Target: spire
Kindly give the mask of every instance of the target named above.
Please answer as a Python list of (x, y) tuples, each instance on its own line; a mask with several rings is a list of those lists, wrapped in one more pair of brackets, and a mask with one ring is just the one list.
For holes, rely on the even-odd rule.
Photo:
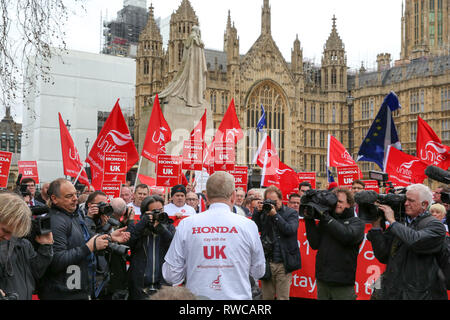
[(227, 26), (227, 30), (231, 29), (231, 13), (229, 9), (228, 11)]
[(269, 2), (269, 0), (264, 0), (264, 4), (262, 10), (262, 28), (261, 33), (264, 34), (271, 34), (271, 10)]
[(325, 50), (344, 50), (344, 46), (342, 41), (337, 31), (336, 21), (337, 19), (334, 14), (332, 20), (333, 21), (332, 26), (332, 30), (330, 35), (327, 41), (325, 46)]
[(154, 15), (154, 8), (151, 2), (149, 9), (149, 16), (146, 27), (145, 27), (140, 36), (141, 41), (142, 40), (153, 40), (162, 41), (162, 36), (161, 38), (160, 30), (155, 20)]

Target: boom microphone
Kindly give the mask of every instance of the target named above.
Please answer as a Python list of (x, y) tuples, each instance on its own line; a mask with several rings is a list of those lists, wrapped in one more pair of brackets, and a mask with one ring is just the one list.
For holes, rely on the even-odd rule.
[(434, 180), (438, 181), (445, 184), (450, 184), (450, 172), (435, 166), (428, 166), (425, 171), (426, 176), (431, 179)]

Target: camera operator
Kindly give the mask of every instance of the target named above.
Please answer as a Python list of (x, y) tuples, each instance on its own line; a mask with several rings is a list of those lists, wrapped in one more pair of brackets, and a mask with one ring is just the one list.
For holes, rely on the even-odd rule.
[(276, 295), (278, 300), (289, 300), (289, 295), (292, 277), (292, 272), (301, 268), (301, 258), (297, 238), (297, 234), (299, 223), (299, 216), (298, 212), (282, 204), (282, 193), (277, 187), (271, 186), (265, 190), (262, 210), (253, 212), (253, 220), (257, 225), (260, 232), (266, 260), (266, 275), (261, 279), (263, 300), (274, 300)]
[(0, 300), (4, 299), (13, 300), (31, 300), (33, 292), (38, 282), (51, 262), (53, 255), (52, 245), (53, 241), (52, 233), (36, 236), (35, 241), (39, 244), (36, 251), (28, 240), (24, 238), (31, 231), (31, 213), (26, 203), (17, 194), (6, 192), (0, 194), (0, 288), (3, 293), (0, 293)]
[(128, 243), (131, 249), (131, 258), (129, 272), (129, 288), (131, 300), (140, 300), (147, 299), (165, 284), (162, 274), (162, 266), (164, 259), (175, 233), (175, 228), (172, 221), (164, 211), (164, 199), (156, 194), (143, 199), (141, 206), (141, 220), (135, 225), (130, 227), (130, 232), (131, 236)]
[(28, 191), (31, 195), (31, 196), (29, 204), (30, 207), (39, 206), (45, 206), (45, 204), (36, 200), (35, 198), (36, 190), (36, 183), (34, 179), (30, 178), (25, 178), (21, 180), (20, 185), (20, 190), (22, 194), (23, 192)]
[(355, 217), (353, 208), (354, 202), (353, 196), (350, 190), (342, 188), (337, 188), (330, 192), (336, 196), (337, 200), (335, 207), (328, 210), (318, 216), (319, 220), (319, 224), (317, 226), (313, 216), (309, 212), (305, 212), (305, 221), (307, 238), (312, 249), (317, 250), (315, 269), (315, 274), (317, 281), (317, 292), (318, 300), (352, 300), (356, 299), (355, 288), (354, 289), (356, 275), (357, 259), (359, 251), (359, 247), (364, 238), (365, 224), (357, 217)]
[(432, 192), (427, 186), (420, 184), (407, 186), (405, 207), (406, 219), (405, 224), (396, 221), (393, 209), (386, 205), (379, 205), (379, 209), (383, 211), (386, 220), (389, 224), (389, 228), (384, 233), (379, 219), (372, 223), (373, 227), (369, 232), (367, 238), (372, 244), (375, 256), (381, 263), (386, 264), (386, 269), (381, 278), (381, 290), (376, 292), (376, 299), (387, 300), (401, 300), (448, 299), (444, 280), (438, 275), (439, 269), (436, 258), (436, 253), (438, 253), (443, 245), (446, 232), (444, 225), (430, 214), (428, 210), (433, 198)]
[(85, 218), (85, 222), (92, 236), (93, 235), (101, 231), (101, 228), (105, 225), (109, 218), (110, 215), (100, 214), (99, 210), (101, 209), (101, 205), (105, 205), (107, 201), (107, 197), (106, 194), (100, 191), (97, 191), (90, 193), (86, 201), (87, 213)]
[(62, 300), (85, 300), (89, 299), (93, 289), (93, 283), (95, 272), (95, 260), (94, 253), (106, 249), (109, 245), (109, 239), (118, 242), (128, 241), (126, 233), (119, 229), (110, 235), (99, 235), (91, 236), (83, 220), (78, 214), (77, 192), (72, 183), (65, 179), (61, 178), (52, 182), (49, 187), (48, 193), (51, 204), (49, 216), (51, 217), (51, 225), (54, 241), (54, 257), (42, 280), (39, 296), (41, 300), (57, 299)]

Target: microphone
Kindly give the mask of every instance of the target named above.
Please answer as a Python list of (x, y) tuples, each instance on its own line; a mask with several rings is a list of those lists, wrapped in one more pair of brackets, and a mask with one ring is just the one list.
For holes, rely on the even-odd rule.
[(450, 184), (450, 172), (435, 166), (428, 166), (425, 171), (426, 176), (431, 179), (434, 180), (438, 181), (445, 184)]

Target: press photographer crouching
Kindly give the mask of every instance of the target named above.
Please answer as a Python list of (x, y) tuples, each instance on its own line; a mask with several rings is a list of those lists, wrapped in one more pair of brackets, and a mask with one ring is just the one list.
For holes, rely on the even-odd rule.
[(131, 249), (131, 258), (129, 272), (129, 300), (143, 300), (147, 299), (165, 284), (162, 274), (162, 266), (165, 257), (175, 233), (175, 228), (172, 221), (164, 211), (164, 199), (156, 194), (143, 199), (141, 206), (141, 219), (137, 224), (129, 228), (131, 236), (128, 244)]
[[(321, 190), (308, 190), (301, 199), (300, 211), (304, 212), (307, 238), (312, 249), (317, 250), (315, 269), (315, 274), (317, 281), (317, 294), (318, 300), (356, 300), (355, 283), (359, 247), (364, 238), (365, 224), (354, 215), (354, 201), (352, 192), (347, 189), (336, 188), (331, 191)], [(317, 225), (315, 219), (320, 220)]]
[(5, 192), (0, 194), (0, 300), (30, 300), (38, 282), (51, 262), (53, 255), (53, 238), (51, 232), (40, 232), (37, 229), (33, 239), (37, 244), (36, 251), (30, 242), (23, 237), (29, 235), (31, 228), (31, 213), (29, 208), (22, 198), (18, 195), (14, 193)]
[(369, 231), (367, 238), (372, 244), (375, 256), (381, 263), (386, 264), (386, 269), (381, 278), (381, 285), (376, 286), (372, 298), (383, 300), (447, 300), (448, 298), (444, 279), (438, 265), (437, 258), (438, 253), (442, 250), (446, 233), (444, 225), (430, 214), (428, 210), (433, 198), (432, 192), (427, 186), (420, 184), (407, 186), (406, 199), (404, 204), (406, 217), (404, 222), (398, 221), (394, 211), (388, 204), (377, 204), (378, 208), (384, 213), (384, 219), (390, 224), (384, 232), (381, 223), (383, 216), (372, 222), (373, 228)]
[(261, 277), (263, 300), (272, 300), (276, 298), (279, 300), (289, 300), (289, 295), (292, 278), (292, 272), (301, 268), (301, 258), (297, 238), (297, 234), (299, 222), (299, 217), (298, 212), (282, 204), (282, 194), (280, 190), (273, 185), (265, 190), (264, 195), (264, 200), (261, 211), (255, 210), (252, 220), (256, 223), (261, 234), (261, 239), (266, 260), (266, 273), (262, 279)]

